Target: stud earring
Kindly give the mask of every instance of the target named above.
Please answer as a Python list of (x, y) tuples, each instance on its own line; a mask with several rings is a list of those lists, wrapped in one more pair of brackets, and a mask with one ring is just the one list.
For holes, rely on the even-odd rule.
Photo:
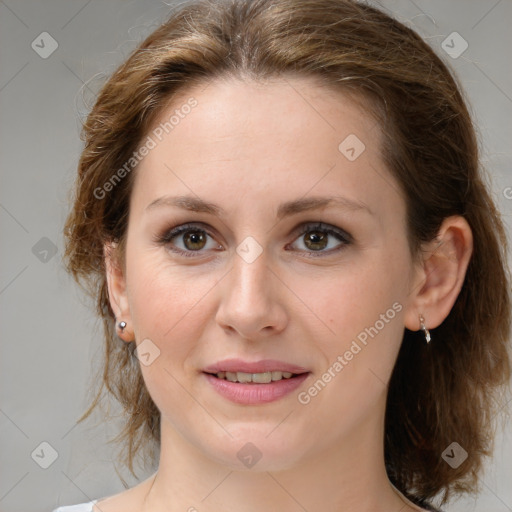
[(429, 331), (426, 327), (424, 323), (425, 320), (424, 319), (422, 315), (419, 315), (420, 327), (423, 331), (425, 336), (426, 343), (429, 344), (431, 340), (431, 336)]
[(124, 321), (122, 321), (118, 323), (118, 326), (121, 332), (123, 332), (126, 327), (127, 323)]

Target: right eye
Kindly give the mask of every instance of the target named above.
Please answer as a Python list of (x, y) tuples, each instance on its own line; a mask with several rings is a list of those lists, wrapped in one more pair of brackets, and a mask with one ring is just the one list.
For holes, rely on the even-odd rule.
[[(194, 253), (200, 253), (207, 245), (209, 237), (213, 238), (209, 232), (195, 224), (186, 224), (178, 226), (166, 231), (157, 238), (157, 242), (165, 246), (171, 251), (187, 257), (195, 257)], [(218, 244), (212, 244), (209, 250), (216, 250), (223, 248)], [(181, 243), (182, 247), (178, 247), (172, 240), (177, 239)]]

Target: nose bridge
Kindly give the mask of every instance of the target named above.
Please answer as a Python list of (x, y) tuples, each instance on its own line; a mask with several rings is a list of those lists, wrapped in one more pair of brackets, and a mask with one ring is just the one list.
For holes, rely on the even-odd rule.
[[(244, 252), (243, 242), (237, 249), (237, 253), (234, 257), (233, 265), (230, 278), (230, 294), (233, 301), (232, 307), (242, 309), (249, 308), (255, 312), (262, 309), (267, 303), (270, 298), (272, 285), (269, 281), (271, 273), (268, 263), (268, 256), (262, 251), (255, 259), (245, 257)], [(253, 247), (248, 250), (253, 251)]]
[(251, 241), (246, 248), (242, 242), (233, 256), (233, 265), (228, 278), (224, 283), (217, 318), (218, 323), (225, 327), (230, 327), (238, 332), (243, 336), (249, 338), (257, 336), (260, 331), (270, 327), (281, 330), (285, 319), (284, 309), (276, 290), (275, 278), (269, 264), (269, 259), (263, 250), (253, 260), (255, 247), (250, 245)]

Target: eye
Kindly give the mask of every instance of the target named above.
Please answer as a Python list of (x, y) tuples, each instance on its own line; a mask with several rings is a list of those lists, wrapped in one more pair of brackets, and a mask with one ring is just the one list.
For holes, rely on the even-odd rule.
[[(219, 245), (214, 243), (212, 247), (206, 247), (208, 242), (208, 237), (212, 238), (212, 235), (197, 225), (190, 224), (186, 224), (177, 227), (165, 232), (165, 233), (157, 238), (157, 242), (168, 247), (173, 252), (189, 257), (205, 248), (213, 250), (223, 248)], [(181, 247), (177, 246), (173, 241), (176, 237), (181, 244)]]
[[(333, 253), (352, 243), (352, 236), (340, 229), (333, 226), (325, 225), (321, 223), (303, 224), (297, 236), (305, 248), (305, 252), (310, 252), (309, 256), (315, 257)], [(325, 250), (330, 244), (329, 237), (333, 237), (342, 243), (334, 247), (330, 247), (329, 250)], [(299, 249), (299, 251), (304, 252), (304, 249)]]
[[(352, 243), (352, 237), (346, 232), (338, 228), (320, 223), (307, 223), (300, 226), (299, 231), (295, 233), (296, 238), (302, 241), (305, 249), (299, 248), (298, 251), (303, 252), (309, 252), (311, 257), (323, 256), (337, 251)], [(208, 231), (195, 224), (185, 224), (166, 231), (155, 239), (158, 243), (167, 247), (171, 251), (187, 257), (192, 257), (197, 253), (204, 252), (203, 249), (212, 250), (223, 250), (222, 246), (214, 242), (208, 247), (208, 238), (214, 238)], [(331, 241), (329, 237), (333, 237), (341, 243), (334, 247), (324, 250), (329, 247)], [(178, 238), (178, 244), (173, 241)]]

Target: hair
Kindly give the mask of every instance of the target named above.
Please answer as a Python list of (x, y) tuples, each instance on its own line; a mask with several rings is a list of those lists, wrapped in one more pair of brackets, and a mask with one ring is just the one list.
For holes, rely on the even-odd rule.
[[(117, 440), (122, 441), (127, 453), (124, 461), (134, 476), (133, 459), (143, 450), (160, 445), (160, 413), (146, 389), (132, 343), (121, 343), (115, 333), (115, 317), (109, 302), (103, 244), (115, 241), (119, 264), (124, 266), (129, 203), (136, 166), (100, 199), (97, 192), (134, 154), (160, 113), (179, 92), (218, 78), (261, 80), (283, 77), (309, 77), (337, 91), (361, 98), (378, 120), (383, 134), (382, 159), (399, 184), (406, 204), (408, 241), (413, 259), (421, 256), (422, 243), (435, 240), (442, 221), (452, 215), (464, 216), (473, 233), (473, 251), (459, 296), (445, 321), (431, 332), (433, 342), (426, 346), (419, 333), (405, 329), (400, 351), (389, 383), (385, 419), (384, 446), (386, 468), (390, 481), (415, 504), (428, 504), (437, 496), (444, 504), (452, 494), (475, 493), (484, 456), (491, 455), (499, 394), (510, 378), (510, 276), (506, 265), (507, 241), (502, 221), (491, 197), (480, 163), (474, 126), (458, 82), (440, 58), (416, 32), (376, 8), (351, 0), (198, 0), (181, 4), (162, 25), (152, 32), (103, 85), (81, 131), (85, 146), (80, 158), (72, 206), (65, 225), (65, 267), (94, 300), (104, 328), (105, 358), (95, 398), (80, 421), (89, 416), (107, 390), (124, 408), (125, 424)], [(440, 456), (454, 440), (469, 453), (467, 459), (457, 468), (450, 467)]]

